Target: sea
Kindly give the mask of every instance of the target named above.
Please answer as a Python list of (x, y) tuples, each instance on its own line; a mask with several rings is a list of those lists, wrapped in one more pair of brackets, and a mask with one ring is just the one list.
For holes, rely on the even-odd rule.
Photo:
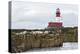
[(65, 50), (71, 50), (78, 49), (78, 42), (67, 42), (62, 44), (64, 45), (61, 47), (56, 47), (44, 48), (38, 48), (30, 49), (29, 52), (33, 52), (40, 51), (52, 51)]

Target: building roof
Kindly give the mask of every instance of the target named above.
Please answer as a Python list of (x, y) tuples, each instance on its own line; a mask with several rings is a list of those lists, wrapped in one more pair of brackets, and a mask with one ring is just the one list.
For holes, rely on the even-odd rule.
[(62, 27), (62, 22), (49, 22), (48, 25), (48, 27)]

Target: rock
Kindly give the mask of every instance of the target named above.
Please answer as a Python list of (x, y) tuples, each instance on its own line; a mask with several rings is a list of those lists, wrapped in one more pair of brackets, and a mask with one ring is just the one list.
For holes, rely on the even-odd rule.
[(48, 39), (42, 39), (41, 42), (41, 48), (49, 47), (49, 43)]
[[(20, 34), (20, 35), (16, 35), (15, 33), (14, 36), (12, 37), (13, 39), (12, 39), (13, 44), (12, 45), (15, 45), (16, 47), (15, 47), (16, 50), (19, 50), (15, 52), (18, 52), (19, 51), (20, 52), (21, 51), (22, 52), (22, 51), (25, 51), (31, 49), (31, 48), (47, 48), (47, 47), (56, 47), (56, 46), (59, 47), (59, 46), (62, 46), (62, 43), (63, 43), (63, 38), (61, 36), (54, 36), (53, 34), (29, 34), (27, 33), (27, 34), (22, 35)], [(15, 37), (14, 36), (15, 36)], [(14, 37), (14, 38), (13, 37)], [(17, 48), (16, 48), (17, 47)]]
[(40, 40), (38, 38), (36, 41), (35, 39), (32, 43), (32, 48), (39, 48), (40, 46)]

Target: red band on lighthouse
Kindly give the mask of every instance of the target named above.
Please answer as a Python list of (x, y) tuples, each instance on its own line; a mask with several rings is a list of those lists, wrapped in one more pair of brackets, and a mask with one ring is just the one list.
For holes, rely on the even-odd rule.
[(60, 9), (58, 7), (56, 10), (56, 17), (60, 17)]

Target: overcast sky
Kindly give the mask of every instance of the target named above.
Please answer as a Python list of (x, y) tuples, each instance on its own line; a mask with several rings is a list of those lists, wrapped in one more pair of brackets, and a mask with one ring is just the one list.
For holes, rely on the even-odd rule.
[(12, 2), (12, 18), (11, 16), (12, 20), (11, 23), (12, 23), (11, 27), (12, 25), (12, 29), (40, 29), (41, 28), (42, 29), (47, 27), (48, 26), (48, 22), (53, 21), (54, 23), (56, 16), (55, 18), (55, 13), (57, 8), (60, 8), (62, 20), (63, 22), (63, 26), (67, 27), (65, 26), (70, 27), (79, 25), (78, 24), (78, 9), (77, 5), (63, 4), (56, 4), (52, 3), (54, 4), (50, 3), (52, 4), (48, 3), (42, 3), (28, 2), (24, 2), (20, 1), (22, 2), (18, 1), (20, 2)]

